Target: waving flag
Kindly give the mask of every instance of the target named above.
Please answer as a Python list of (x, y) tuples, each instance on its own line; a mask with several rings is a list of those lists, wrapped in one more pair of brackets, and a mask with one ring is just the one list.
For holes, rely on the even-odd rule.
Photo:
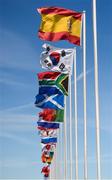
[(39, 82), (39, 94), (47, 94), (49, 96), (55, 94), (61, 94), (63, 93), (64, 95), (68, 95), (68, 74), (62, 74), (59, 72), (41, 72), (43, 73), (39, 73), (37, 74)]
[(44, 44), (43, 46), (44, 50), (41, 54), (40, 60), (41, 58), (40, 62), (42, 66), (42, 68), (48, 69), (52, 71), (58, 71), (62, 73), (68, 73), (72, 74), (73, 58), (75, 61), (74, 57), (75, 59), (76, 50), (74, 49), (63, 49), (51, 46), (48, 44)]
[(53, 158), (54, 152), (46, 151), (45, 150), (42, 154), (41, 158), (43, 163), (46, 163), (51, 164), (51, 162)]
[(36, 107), (45, 108), (49, 108), (58, 110), (59, 109), (64, 109), (64, 95), (60, 95), (56, 94), (51, 96), (48, 96), (44, 94), (45, 95), (37, 95), (36, 98), (35, 105)]
[(45, 144), (41, 143), (42, 147), (42, 152), (45, 151), (50, 151), (51, 152), (52, 151), (53, 153), (56, 147), (56, 143)]
[(50, 168), (49, 165), (48, 166), (44, 166), (42, 169), (41, 173), (45, 174), (44, 175), (44, 177), (49, 177), (50, 172)]
[(47, 144), (50, 143), (57, 143), (57, 138), (55, 137), (50, 138), (52, 137), (48, 138), (45, 138), (41, 139), (41, 143)]
[(41, 127), (51, 129), (58, 129), (59, 127), (59, 123), (54, 123), (44, 122), (38, 121), (37, 123), (39, 127)]
[(64, 110), (60, 110), (50, 109), (43, 109), (43, 111), (39, 113), (39, 119), (42, 120), (40, 119), (47, 121), (54, 122), (52, 121), (59, 122), (63, 122), (64, 120)]
[(57, 130), (51, 129), (46, 129), (48, 128), (44, 129), (42, 131), (42, 128), (39, 132), (40, 136), (43, 137), (56, 137), (57, 135)]
[(82, 13), (76, 12), (71, 10), (58, 7), (45, 7), (37, 9), (40, 14), (41, 14), (42, 20), (38, 35), (40, 39), (50, 41), (67, 40), (72, 43), (78, 45), (80, 45), (81, 30), (82, 18)]

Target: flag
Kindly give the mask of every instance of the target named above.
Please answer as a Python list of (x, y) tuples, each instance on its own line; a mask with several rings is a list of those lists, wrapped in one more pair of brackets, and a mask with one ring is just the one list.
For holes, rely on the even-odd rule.
[(49, 137), (51, 138), (43, 138), (41, 139), (41, 143), (47, 144), (50, 143), (57, 143), (57, 137), (51, 137), (53, 138)]
[(40, 127), (50, 129), (58, 129), (59, 127), (59, 123), (55, 123), (45, 122), (38, 121), (37, 123), (39, 128)]
[(72, 74), (73, 58), (74, 60), (75, 62), (75, 57), (76, 51), (75, 47), (74, 49), (64, 49), (51, 46), (48, 44), (44, 44), (43, 46), (44, 50), (41, 54), (40, 58), (40, 62), (42, 66), (42, 68), (51, 70), (52, 71), (57, 71), (63, 73), (68, 73)]
[(42, 152), (45, 151), (50, 151), (51, 152), (52, 151), (53, 153), (56, 147), (56, 143), (45, 144), (41, 143), (42, 147)]
[(42, 137), (56, 137), (57, 135), (57, 130), (51, 129), (46, 129), (48, 128), (39, 130), (39, 135)]
[(64, 95), (63, 94), (61, 95), (56, 94), (51, 96), (47, 96), (46, 94), (42, 95), (39, 95), (39, 93), (36, 97), (35, 105), (36, 107), (45, 108), (49, 108), (58, 110), (59, 109), (64, 109)]
[(54, 152), (46, 151), (45, 150), (42, 154), (41, 159), (43, 163), (46, 163), (51, 164), (51, 162), (53, 158)]
[(68, 95), (68, 74), (63, 74), (59, 72), (42, 72), (37, 74), (39, 82), (39, 94), (47, 94), (49, 96), (55, 94), (61, 94), (63, 93), (64, 95)]
[(50, 172), (50, 168), (49, 165), (48, 166), (44, 166), (42, 169), (41, 173), (45, 174), (44, 175), (44, 177), (49, 177)]
[(43, 40), (52, 41), (64, 40), (68, 40), (71, 43), (78, 45), (80, 45), (81, 34), (82, 20), (82, 13), (67, 9), (58, 7), (43, 7), (36, 10), (41, 14), (42, 20), (38, 34), (39, 38)]
[(64, 110), (60, 110), (50, 109), (45, 108), (47, 109), (43, 109), (43, 111), (39, 113), (39, 119), (42, 120), (53, 122), (53, 121), (58, 122), (63, 122), (64, 120)]

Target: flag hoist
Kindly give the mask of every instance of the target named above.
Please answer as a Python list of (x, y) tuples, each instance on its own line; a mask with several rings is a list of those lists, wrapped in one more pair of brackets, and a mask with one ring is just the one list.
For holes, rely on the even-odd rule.
[[(75, 131), (76, 165), (75, 169), (76, 171), (76, 179), (78, 179), (78, 136), (77, 123), (78, 125), (77, 118), (77, 90), (76, 67), (76, 52), (75, 48), (68, 49), (64, 49), (55, 47), (48, 44), (44, 44), (43, 47), (44, 49), (40, 57), (40, 63), (44, 69), (48, 70), (50, 71), (40, 73), (38, 74), (39, 86), (39, 92), (36, 97), (35, 106), (43, 109), (39, 114), (39, 121), (37, 122), (38, 126), (39, 133), (41, 137), (42, 151), (42, 162), (47, 164), (42, 168), (42, 172), (45, 177), (49, 177), (50, 171), (50, 165), (52, 161), (54, 154), (56, 146), (57, 140), (57, 131), (59, 128), (60, 122), (64, 122), (64, 145), (65, 149), (64, 158), (64, 179), (67, 179), (67, 136), (67, 120), (68, 122), (66, 111), (66, 97), (68, 94), (68, 78), (70, 81), (70, 88), (69, 86), (70, 94), (70, 148), (70, 179), (72, 180), (73, 163), (72, 160), (72, 130), (73, 126), (72, 117), (72, 85), (71, 80), (73, 61), (74, 59), (74, 64), (75, 96), (74, 94), (75, 100), (75, 128), (74, 126)], [(38, 35), (41, 40), (50, 41), (68, 40), (69, 42), (74, 44), (80, 46), (81, 42), (81, 36), (82, 18), (83, 14), (81, 13), (66, 9), (57, 7), (45, 7), (37, 9), (40, 14), (42, 18), (41, 24), (39, 30)]]

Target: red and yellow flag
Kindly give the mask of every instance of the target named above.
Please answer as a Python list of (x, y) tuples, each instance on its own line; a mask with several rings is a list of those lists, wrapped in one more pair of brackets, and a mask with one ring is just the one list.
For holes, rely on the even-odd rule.
[(37, 9), (40, 14), (41, 14), (42, 20), (38, 34), (39, 38), (43, 40), (51, 41), (66, 40), (67, 40), (72, 43), (80, 46), (81, 33), (82, 19), (82, 13), (81, 13), (66, 9), (57, 7), (44, 7), (46, 8), (41, 8)]

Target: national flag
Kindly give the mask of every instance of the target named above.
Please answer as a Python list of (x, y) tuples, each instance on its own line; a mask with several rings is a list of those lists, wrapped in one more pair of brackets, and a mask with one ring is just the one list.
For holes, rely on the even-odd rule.
[(47, 144), (50, 143), (57, 143), (57, 137), (52, 137), (48, 138), (43, 138), (41, 139), (41, 143)]
[(57, 71), (63, 73), (70, 74), (68, 73), (72, 74), (73, 58), (74, 60), (75, 62), (75, 57), (76, 51), (75, 47), (74, 49), (64, 49), (55, 47), (48, 44), (44, 44), (43, 46), (44, 50), (41, 54), (40, 58), (40, 62), (42, 66), (42, 68), (52, 70), (50, 71), (55, 71), (55, 72)]
[(49, 108), (59, 110), (59, 109), (63, 110), (64, 108), (64, 95), (62, 94), (63, 95), (56, 94), (51, 96), (45, 95), (47, 94), (41, 95), (38, 94), (36, 97), (35, 105), (36, 107), (45, 108)]
[(47, 109), (43, 109), (43, 111), (39, 113), (39, 119), (42, 120), (53, 122), (55, 121), (56, 122), (63, 122), (64, 120), (64, 110), (59, 110), (51, 109), (47, 108), (49, 109), (45, 108)]
[(40, 127), (50, 129), (58, 129), (60, 124), (59, 123), (55, 123), (45, 122), (41, 121), (43, 122), (39, 121), (37, 123), (39, 128)]
[(56, 147), (56, 143), (52, 143), (46, 144), (41, 143), (42, 147), (42, 152), (45, 151), (50, 151), (51, 152), (52, 151), (53, 153)]
[(44, 175), (44, 177), (49, 177), (50, 172), (50, 168), (48, 164), (46, 167), (45, 165), (42, 169), (41, 173), (45, 174)]
[(51, 129), (45, 128), (47, 129), (40, 130), (38, 131), (40, 136), (43, 137), (56, 137), (57, 135), (57, 130), (53, 129)]
[(53, 158), (54, 152), (46, 151), (45, 150), (42, 154), (41, 159), (43, 163), (46, 163), (51, 164), (51, 162)]
[(64, 95), (68, 95), (68, 74), (63, 74), (59, 72), (42, 72), (37, 74), (39, 82), (39, 94), (47, 94), (49, 96), (55, 94), (61, 94), (63, 93)]
[(80, 45), (82, 21), (82, 13), (67, 9), (58, 7), (41, 7), (43, 8), (38, 8), (37, 10), (40, 14), (42, 18), (42, 20), (38, 34), (39, 38), (43, 40), (52, 41), (64, 40), (68, 40), (71, 43), (78, 45)]

